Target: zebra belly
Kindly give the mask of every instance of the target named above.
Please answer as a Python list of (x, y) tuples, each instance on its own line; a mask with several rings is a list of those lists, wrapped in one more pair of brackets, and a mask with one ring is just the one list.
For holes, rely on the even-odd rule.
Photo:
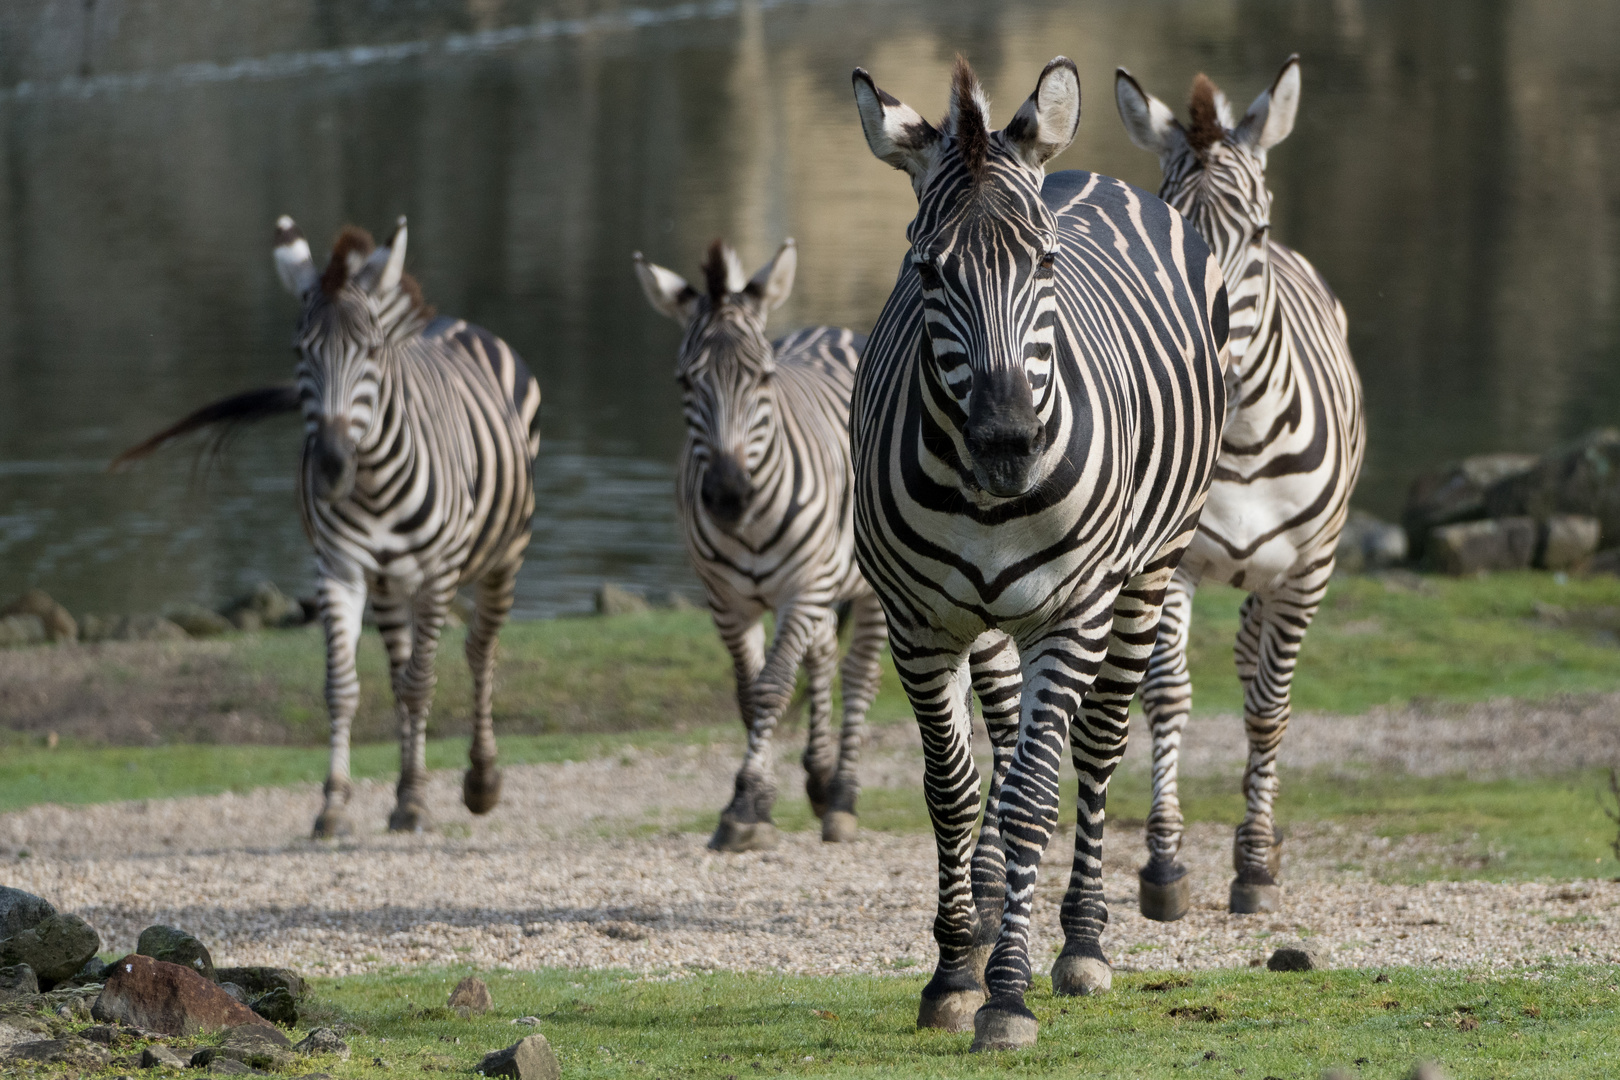
[(1200, 569), (1197, 577), (1227, 582), (1252, 591), (1263, 591), (1281, 581), (1295, 568), (1315, 553), (1326, 518), (1315, 505), (1321, 494), (1319, 481), (1307, 475), (1246, 485), (1216, 480), (1200, 517), (1198, 531), (1182, 563), (1191, 572)]

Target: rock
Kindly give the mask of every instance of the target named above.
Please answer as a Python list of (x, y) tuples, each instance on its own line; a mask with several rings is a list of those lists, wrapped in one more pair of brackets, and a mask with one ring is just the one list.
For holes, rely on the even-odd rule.
[(110, 1063), (111, 1055), (107, 1049), (94, 1043), (76, 1038), (65, 1038), (32, 1041), (13, 1044), (7, 1051), (7, 1060), (59, 1064), (81, 1069), (99, 1070)]
[(165, 610), (164, 617), (182, 628), (191, 638), (202, 638), (216, 636), (230, 631), (235, 628), (226, 617), (195, 603), (174, 606)]
[(78, 1037), (109, 1047), (113, 1046), (117, 1041), (121, 1030), (115, 1025), (94, 1025), (78, 1032)]
[(298, 1043), (294, 1045), (293, 1051), (303, 1054), (335, 1054), (342, 1060), (348, 1060), (351, 1054), (350, 1048), (333, 1029), (322, 1027), (313, 1029)]
[(1322, 970), (1326, 965), (1326, 955), (1315, 945), (1304, 942), (1286, 942), (1278, 947), (1267, 961), (1267, 968), (1272, 971), (1303, 971)]
[(291, 1027), (297, 1023), (298, 1013), (294, 998), (285, 987), (277, 986), (251, 1002), (250, 1006), (255, 1013), (275, 1024)]
[(109, 616), (85, 615), (81, 629), (81, 640), (88, 642), (109, 641), (188, 641), (188, 635), (181, 627), (169, 620), (155, 615), (131, 615)]
[(163, 925), (152, 925), (142, 931), (137, 942), (136, 953), (158, 960), (190, 967), (205, 978), (215, 982), (218, 978), (208, 949), (194, 936), (180, 929)]
[(451, 993), (447, 1003), (450, 1008), (458, 1010), (467, 1010), (463, 1015), (479, 1015), (488, 1011), (493, 1003), (488, 986), (482, 979), (475, 977), (467, 977), (460, 981)]
[(248, 992), (242, 987), (235, 983), (227, 981), (218, 982), (218, 986), (236, 1000), (248, 1005), (250, 998)]
[(610, 583), (604, 583), (599, 589), (596, 596), (596, 607), (598, 615), (613, 616), (645, 613), (651, 610), (651, 606), (645, 598), (639, 594)]
[(0, 618), (0, 647), (17, 647), (41, 644), (48, 640), (43, 621), (38, 615), (8, 615)]
[(1409, 1074), (1407, 1080), (1446, 1080), (1445, 1074), (1435, 1062), (1418, 1062)]
[(266, 581), (259, 584), (251, 593), (228, 604), (223, 611), (224, 616), (234, 617), (243, 612), (250, 612), (258, 618), (261, 627), (283, 627), (303, 625), (306, 621), (305, 610), (299, 602), (288, 597), (271, 582)]
[(15, 888), (0, 886), (0, 939), (8, 938), (24, 930), (32, 928), (56, 912), (54, 906), (42, 898)]
[(1620, 429), (1608, 428), (1590, 431), (1575, 441), (1545, 453), (1530, 470), (1497, 480), (1488, 486), (1484, 499), (1487, 516), (1497, 517), (1522, 515), (1545, 519), (1557, 513), (1596, 517), (1600, 521), (1602, 546), (1620, 544)]
[(1586, 569), (1592, 573), (1604, 573), (1620, 575), (1620, 547), (1614, 547), (1594, 555), (1588, 563)]
[(1441, 526), (1431, 530), (1425, 548), (1425, 561), (1430, 568), (1453, 575), (1466, 575), (1480, 572), (1523, 569), (1530, 566), (1540, 532), (1534, 518), (1519, 517), (1478, 521)]
[(1490, 454), (1471, 457), (1419, 476), (1410, 487), (1401, 522), (1407, 533), (1412, 557), (1421, 558), (1426, 555), (1426, 543), (1430, 530), (1437, 526), (1487, 517), (1485, 493), (1490, 486), (1507, 478), (1527, 472), (1536, 465), (1537, 460), (1533, 455), (1515, 454)]
[(109, 972), (109, 966), (95, 956), (91, 956), (85, 964), (69, 981), (79, 985), (97, 984), (103, 983)]
[(95, 1020), (136, 1026), (163, 1034), (185, 1035), (246, 1025), (256, 1025), (275, 1030), (272, 1025), (191, 968), (132, 953), (117, 962), (91, 1012)]
[(264, 628), (263, 620), (258, 613), (250, 609), (243, 609), (232, 613), (227, 619), (235, 629), (244, 632), (258, 632)]
[(100, 948), (100, 937), (93, 927), (77, 915), (57, 913), (52, 915), (35, 925), (0, 942), (0, 965), (27, 964), (41, 981), (52, 984), (73, 977)]
[(1406, 561), (1409, 547), (1406, 532), (1400, 527), (1359, 510), (1352, 510), (1341, 533), (1335, 552), (1338, 569), (1353, 573), (1383, 569), (1396, 566)]
[(24, 963), (4, 967), (0, 967), (0, 1002), (4, 1002), (37, 996), (40, 992), (36, 974), (28, 964)]
[(294, 1055), (289, 1040), (276, 1029), (252, 1026), (232, 1028), (219, 1047), (204, 1047), (191, 1056), (192, 1067), (212, 1067), (222, 1060), (231, 1060), (251, 1068), (274, 1070), (286, 1069), (293, 1063)]
[(183, 1056), (165, 1045), (159, 1044), (151, 1044), (141, 1052), (140, 1067), (144, 1069), (163, 1067), (181, 1069), (189, 1067), (189, 1056)]
[(0, 616), (31, 615), (40, 617), (46, 637), (53, 642), (72, 643), (78, 639), (78, 627), (70, 612), (41, 589), (32, 589), (0, 609)]
[(229, 1057), (218, 1054), (213, 1048), (206, 1048), (193, 1055), (191, 1062), (191, 1068), (205, 1068), (211, 1075), (269, 1075), (269, 1073), (252, 1067)]
[(1597, 551), (1602, 531), (1602, 524), (1596, 517), (1558, 514), (1549, 516), (1541, 522), (1541, 529), (1535, 564), (1541, 568), (1551, 570), (1566, 570), (1581, 567)]
[(253, 996), (263, 995), (278, 986), (285, 987), (294, 999), (302, 998), (307, 990), (303, 978), (291, 969), (266, 966), (221, 967), (215, 971), (218, 979), (235, 983)]
[(485, 1055), (477, 1069), (484, 1075), (516, 1077), (520, 1080), (560, 1080), (560, 1067), (544, 1035), (536, 1034), (527, 1037), (502, 1050), (494, 1051)]

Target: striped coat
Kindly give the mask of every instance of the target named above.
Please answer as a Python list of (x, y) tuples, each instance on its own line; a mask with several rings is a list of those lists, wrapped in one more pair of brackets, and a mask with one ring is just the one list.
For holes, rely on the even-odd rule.
[[(1058, 992), (1091, 992), (1111, 979), (1099, 940), (1106, 917), (1100, 878), (1104, 793), (1124, 747), (1128, 706), (1146, 665), (1165, 589), (1191, 537), (1213, 473), (1223, 411), (1226, 302), (1218, 266), (1201, 238), (1163, 201), (1113, 179), (1077, 171), (1042, 177), (1044, 163), (1071, 142), (1079, 117), (1079, 80), (1072, 62), (1058, 57), (1005, 129), (988, 131), (986, 102), (970, 69), (959, 60), (947, 120), (937, 129), (856, 71), (854, 90), (873, 153), (909, 174), (920, 199), (906, 264), (873, 332), (857, 382), (853, 421), (857, 555), (888, 613), (892, 653), (923, 733), (926, 793), (939, 852), (938, 966), (922, 997), (919, 1025), (976, 1029), (976, 1049), (1030, 1045), (1038, 1026), (1022, 1000), (1030, 978), (1030, 905), (1038, 864), (1057, 822), (1059, 765), (1067, 743), (1080, 778), (1077, 847), (1061, 916), (1066, 942), (1052, 974)], [(980, 782), (971, 754), (969, 686), (981, 693), (997, 754), (984, 828), (974, 844)]]

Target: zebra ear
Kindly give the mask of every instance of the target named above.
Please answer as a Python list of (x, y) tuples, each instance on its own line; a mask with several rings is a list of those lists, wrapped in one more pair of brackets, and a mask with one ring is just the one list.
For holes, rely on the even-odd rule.
[(941, 134), (914, 110), (877, 87), (868, 73), (863, 68), (855, 68), (852, 80), (863, 131), (873, 155), (895, 168), (908, 172), (915, 186), (934, 164), (941, 141)]
[(279, 279), (290, 294), (301, 298), (316, 286), (320, 274), (313, 264), (309, 245), (291, 217), (283, 214), (277, 221), (273, 253)]
[(689, 321), (701, 296), (679, 274), (647, 261), (640, 251), (633, 253), (634, 270), (650, 305), (658, 312), (684, 325)]
[(1035, 89), (1003, 131), (1003, 137), (1025, 164), (1034, 169), (1042, 169), (1047, 161), (1067, 148), (1075, 138), (1081, 113), (1081, 89), (1075, 64), (1065, 56), (1058, 56), (1048, 63), (1041, 73)]
[(396, 229), (386, 246), (381, 247), (372, 253), (354, 279), (354, 284), (365, 292), (383, 295), (397, 289), (402, 278), (406, 252), (407, 238), (406, 218), (402, 215), (397, 222)]
[(1186, 142), (1183, 131), (1173, 112), (1165, 103), (1145, 92), (1130, 73), (1122, 67), (1116, 70), (1116, 104), (1129, 138), (1138, 147), (1163, 157)]
[(1280, 142), (1290, 134), (1295, 122), (1301, 86), (1299, 55), (1294, 53), (1285, 62), (1271, 87), (1254, 101), (1234, 132), (1234, 141), (1258, 152), (1263, 152)]
[(791, 291), (796, 271), (796, 242), (791, 238), (787, 238), (772, 261), (760, 269), (748, 283), (742, 292), (749, 303), (762, 316), (779, 307), (788, 297)]

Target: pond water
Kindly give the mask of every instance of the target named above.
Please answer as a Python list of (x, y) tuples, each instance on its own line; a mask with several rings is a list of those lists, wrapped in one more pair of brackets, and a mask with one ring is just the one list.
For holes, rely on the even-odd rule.
[(1123, 63), (1156, 95), (1178, 104), (1201, 69), (1246, 105), (1294, 50), (1305, 58), (1298, 128), (1271, 156), (1275, 236), (1310, 256), (1345, 302), (1371, 417), (1369, 459), (1356, 502), (1392, 515), (1417, 471), (1461, 453), (1542, 449), (1591, 426), (1620, 421), (1620, 6), (1553, 0), (1509, 2), (1018, 2), (747, 0), (714, 3), (292, 0), (220, 5), (210, 0), (12, 0), (0, 16), (0, 599), (38, 584), (78, 611), (150, 611), (179, 600), (218, 601), (267, 578), (304, 591), (311, 571), (294, 501), (298, 424), (279, 420), (244, 434), (211, 470), (182, 447), (121, 476), (103, 470), (116, 451), (212, 397), (290, 378), (294, 304), (276, 285), (268, 245), (274, 217), (291, 212), (318, 246), (348, 221), (382, 232), (400, 212), (411, 217), (410, 265), (438, 310), (480, 322), (511, 342), (540, 377), (545, 401), (536, 534), (519, 587), (520, 616), (586, 611), (600, 581), (696, 592), (672, 519), (672, 465), (683, 434), (672, 369), (679, 331), (647, 309), (629, 267), (633, 249), (691, 275), (708, 240), (723, 234), (756, 266), (789, 234), (801, 245), (797, 288), (773, 328), (827, 322), (868, 329), (892, 284), (914, 203), (908, 184), (867, 153), (849, 90), (855, 64), (929, 116), (943, 112), (950, 60), (960, 50), (976, 64), (1003, 123), (1056, 52), (1077, 60), (1086, 101), (1078, 140), (1052, 167), (1087, 167), (1157, 189), (1157, 162), (1128, 144), (1112, 103), (1112, 69)]

